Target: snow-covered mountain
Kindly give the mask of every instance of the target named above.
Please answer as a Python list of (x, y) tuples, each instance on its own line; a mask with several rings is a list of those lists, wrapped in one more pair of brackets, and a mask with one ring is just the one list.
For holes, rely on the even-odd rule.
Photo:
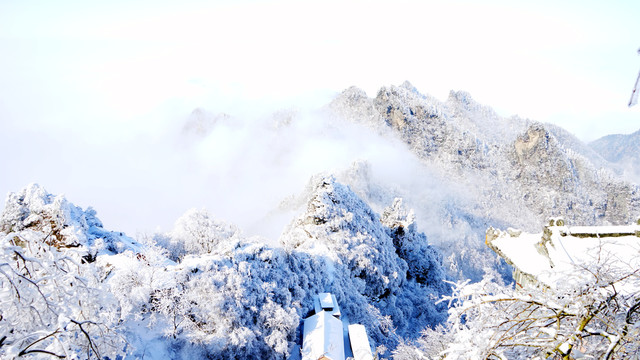
[[(352, 86), (310, 117), (291, 110), (277, 113), (260, 129), (242, 133), (250, 125), (228, 115), (214, 115), (200, 108), (189, 116), (179, 137), (185, 159), (193, 149), (203, 162), (212, 147), (203, 142), (224, 143), (225, 136), (241, 133), (234, 147), (246, 140), (256, 140), (251, 151), (239, 158), (245, 162), (228, 161), (235, 174), (277, 174), (274, 178), (255, 176), (261, 185), (249, 204), (229, 202), (246, 213), (265, 206), (257, 203), (282, 192), (269, 193), (269, 186), (283, 186), (289, 192), (256, 226), (287, 223), (278, 238), (247, 237), (240, 227), (212, 216), (206, 209), (189, 211), (177, 220), (173, 230), (132, 239), (121, 232), (105, 230), (93, 209), (84, 210), (34, 184), (9, 196), (0, 220), (0, 282), (3, 292), (0, 327), (0, 357), (42, 354), (71, 357), (186, 358), (296, 358), (301, 340), (301, 321), (312, 310), (312, 297), (321, 291), (335, 294), (346, 319), (365, 325), (372, 343), (392, 349), (417, 337), (422, 329), (445, 321), (446, 303), (435, 303), (451, 291), (443, 280), (480, 280), (486, 271), (502, 274), (502, 280), (510, 281), (511, 269), (484, 245), (487, 227), (514, 227), (535, 233), (549, 216), (563, 216), (569, 224), (593, 225), (630, 223), (640, 214), (639, 187), (621, 179), (611, 162), (561, 128), (513, 116), (505, 119), (464, 92), (451, 92), (446, 102), (423, 94), (407, 82), (399, 86), (382, 87), (374, 99)], [(347, 151), (353, 145), (377, 150), (353, 153), (367, 157), (341, 159), (338, 167), (309, 176), (305, 189), (291, 189), (286, 177), (298, 173), (286, 167), (328, 162), (321, 156)], [(243, 163), (260, 165), (263, 172), (246, 172)], [(308, 153), (310, 157), (296, 157), (295, 152)], [(263, 144), (271, 151), (263, 158)], [(227, 161), (217, 162), (224, 171)], [(311, 138), (312, 148), (303, 146)]]
[(620, 173), (624, 174), (626, 178), (638, 184), (640, 183), (640, 149), (640, 130), (631, 134), (625, 135), (620, 134), (608, 135), (589, 143), (589, 146), (604, 158), (615, 165), (618, 169)]
[[(490, 108), (474, 101), (468, 93), (451, 91), (449, 98), (444, 102), (420, 93), (410, 84), (406, 82), (400, 86), (382, 87), (375, 98), (369, 98), (363, 91), (353, 87), (343, 92), (325, 109), (333, 116), (368, 126), (378, 132), (400, 138), (423, 163), (429, 177), (438, 177), (437, 197), (426, 198), (414, 190), (400, 192), (408, 206), (415, 209), (419, 223), (429, 225), (424, 231), (447, 257), (449, 267), (462, 269), (461, 277), (477, 278), (485, 265), (495, 266), (481, 260), (494, 257), (485, 253), (484, 230), (490, 226), (513, 227), (534, 231), (550, 216), (561, 216), (572, 224), (620, 224), (635, 220), (640, 212), (640, 198), (637, 186), (627, 182), (617, 175), (614, 167), (579, 140), (559, 127), (516, 117), (502, 118)], [(431, 182), (424, 181), (424, 187), (434, 186)], [(375, 195), (368, 200), (375, 203)]]
[[(445, 171), (452, 181), (474, 185), (480, 206), (493, 213), (498, 207), (518, 208), (525, 207), (531, 212), (536, 224), (548, 216), (562, 215), (570, 221), (591, 224), (597, 222), (626, 223), (634, 217), (639, 205), (636, 188), (615, 176), (606, 162), (577, 139), (559, 127), (514, 117), (502, 119), (489, 108), (477, 103), (465, 92), (452, 92), (445, 103), (420, 93), (407, 82), (400, 86), (383, 87), (372, 100), (355, 88), (347, 89), (329, 106), (335, 113), (351, 120), (370, 124), (381, 131), (391, 131), (398, 135), (419, 157)], [(528, 226), (513, 216), (499, 216), (519, 226)], [(628, 202), (632, 208), (626, 208)]]

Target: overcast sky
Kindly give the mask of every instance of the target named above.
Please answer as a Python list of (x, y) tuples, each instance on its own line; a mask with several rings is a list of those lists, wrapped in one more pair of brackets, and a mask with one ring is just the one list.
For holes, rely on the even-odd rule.
[[(640, 129), (640, 106), (626, 107), (640, 67), (640, 1), (287, 1), (36, 1), (0, 0), (0, 150), (4, 154), (1, 160), (0, 192), (3, 196), (35, 180), (54, 192), (74, 194), (82, 206), (101, 204), (89, 199), (97, 193), (127, 206), (125, 195), (136, 189), (148, 193), (138, 201), (160, 202), (168, 183), (179, 187), (184, 181), (174, 173), (190, 169), (162, 168), (144, 162), (151, 156), (176, 156), (143, 145), (160, 143), (196, 107), (243, 116), (294, 105), (301, 107), (322, 105), (341, 90), (355, 84), (373, 97), (381, 86), (411, 81), (420, 91), (444, 100), (450, 90), (467, 90), (477, 101), (493, 107), (502, 115), (515, 115), (560, 125), (587, 142), (610, 133), (630, 133)], [(183, 212), (193, 194), (178, 206), (167, 204), (176, 213)]]

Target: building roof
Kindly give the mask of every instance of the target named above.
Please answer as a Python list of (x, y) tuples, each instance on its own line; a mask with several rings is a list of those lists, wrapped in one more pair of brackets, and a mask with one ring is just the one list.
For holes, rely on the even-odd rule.
[(640, 225), (616, 226), (588, 226), (570, 227), (565, 225), (562, 219), (552, 219), (544, 229), (542, 233), (530, 234), (511, 229), (504, 231), (495, 230), (491, 228), (487, 231), (487, 245), (491, 248), (519, 271), (534, 278), (539, 282), (549, 287), (555, 287), (560, 280), (566, 281), (568, 273), (574, 276), (576, 269), (586, 265), (601, 263), (610, 259), (631, 266), (636, 266), (640, 265), (638, 258), (640, 247)]
[(331, 293), (318, 293), (318, 298), (320, 302), (321, 307), (324, 309), (331, 309), (334, 307), (334, 303), (333, 298)]
[(353, 324), (348, 326), (349, 340), (354, 360), (373, 360), (373, 357), (367, 334), (364, 325), (358, 324)]
[(342, 360), (345, 358), (342, 321), (333, 316), (330, 312), (322, 311), (304, 320), (303, 339), (302, 356), (302, 360), (317, 360), (324, 357), (331, 360)]
[(316, 313), (318, 313), (324, 310), (330, 312), (334, 317), (340, 318), (341, 316), (340, 308), (338, 304), (337, 300), (334, 294), (330, 293), (320, 293), (314, 297), (314, 309)]

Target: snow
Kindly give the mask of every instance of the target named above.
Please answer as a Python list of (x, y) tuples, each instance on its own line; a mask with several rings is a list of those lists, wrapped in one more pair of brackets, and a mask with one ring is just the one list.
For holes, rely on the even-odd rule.
[(523, 233), (513, 236), (514, 232), (501, 232), (496, 239), (490, 241), (490, 245), (494, 247), (505, 256), (505, 258), (521, 271), (532, 276), (548, 286), (554, 287), (563, 282), (575, 280), (579, 275), (580, 269), (596, 262), (611, 259), (632, 267), (640, 264), (636, 255), (640, 247), (640, 238), (635, 234), (640, 234), (640, 224), (620, 226), (551, 226), (547, 227), (550, 234), (548, 243), (544, 241), (544, 233), (531, 234)]
[[(331, 290), (334, 314), (365, 324), (372, 344), (388, 346), (392, 351), (406, 339), (411, 341), (425, 328), (445, 321), (446, 304), (435, 302), (450, 291), (442, 279), (478, 279), (486, 269), (508, 272), (484, 246), (482, 235), (488, 223), (526, 228), (536, 225), (546, 211), (564, 214), (583, 223), (626, 221), (639, 207), (638, 188), (612, 178), (607, 170), (598, 170), (566, 139), (544, 125), (516, 118), (503, 119), (462, 92), (452, 94), (445, 104), (422, 94), (408, 84), (383, 88), (374, 100), (355, 90), (335, 103), (355, 122), (374, 124), (374, 129), (391, 134), (379, 155), (393, 159), (372, 165), (360, 160), (345, 172), (313, 176), (303, 194), (294, 198), (298, 214), (278, 239), (246, 238), (237, 226), (214, 218), (206, 209), (190, 210), (177, 221), (172, 231), (134, 240), (123, 234), (105, 230), (93, 209), (82, 209), (34, 184), (9, 197), (0, 222), (0, 238), (8, 245), (0, 250), (2, 269), (2, 312), (17, 323), (15, 335), (52, 333), (51, 324), (70, 327), (60, 340), (75, 350), (80, 333), (69, 323), (78, 314), (95, 314), (105, 330), (129, 343), (124, 351), (129, 357), (164, 358), (294, 357), (299, 349), (301, 319), (314, 307), (313, 295)], [(530, 234), (511, 229), (494, 240), (494, 245), (522, 270), (550, 286), (579, 279), (575, 266), (586, 266), (596, 257), (609, 257), (639, 267), (628, 248), (638, 249), (637, 225), (622, 227), (552, 227), (548, 244), (539, 244), (544, 234)], [(42, 286), (50, 304), (27, 282), (14, 289), (10, 282), (28, 273), (33, 284)], [(1, 357), (20, 347), (11, 337), (0, 349)], [(400, 144), (406, 159), (385, 153)], [(25, 309), (16, 292), (34, 302), (32, 309)], [(383, 182), (375, 179), (374, 170), (387, 176)], [(45, 310), (50, 305), (59, 316)], [(359, 104), (338, 104), (346, 100)], [(39, 314), (47, 321), (38, 323)]]
[(535, 246), (540, 240), (542, 234), (522, 234), (517, 237), (505, 236), (504, 235), (492, 241), (492, 244), (505, 254), (508, 259), (524, 272), (531, 274), (538, 274), (549, 269), (548, 262), (545, 257), (537, 252)]
[(323, 309), (328, 310), (333, 309), (334, 305), (334, 302), (331, 293), (320, 293), (319, 295), (318, 293), (318, 298)]
[(358, 324), (353, 324), (348, 326), (349, 338), (351, 349), (355, 360), (373, 360), (371, 349), (366, 332), (366, 328), (362, 325)]
[(559, 350), (563, 353), (567, 353), (569, 351), (570, 345), (570, 344), (566, 342), (562, 344), (561, 344), (559, 348)]
[(600, 235), (604, 235), (605, 236), (615, 234), (619, 234), (634, 235), (640, 231), (640, 226), (636, 225), (627, 225), (625, 226), (574, 226), (568, 227), (568, 233), (573, 235), (584, 234), (592, 235), (596, 237)]
[(304, 320), (302, 356), (302, 360), (316, 360), (324, 356), (332, 360), (343, 360), (345, 356), (343, 337), (343, 326), (341, 321), (324, 310), (319, 313), (315, 314)]
[(339, 305), (336, 298), (334, 294), (330, 293), (319, 293), (318, 296), (314, 297), (314, 309), (316, 313), (324, 310), (330, 312), (334, 316), (341, 319), (341, 313)]

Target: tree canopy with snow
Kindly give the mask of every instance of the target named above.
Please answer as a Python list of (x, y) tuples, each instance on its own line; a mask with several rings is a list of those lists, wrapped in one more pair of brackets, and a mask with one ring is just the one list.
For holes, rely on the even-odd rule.
[(413, 217), (398, 200), (384, 212), (382, 218), (374, 212), (347, 187), (331, 177), (319, 177), (309, 197), (308, 211), (293, 222), (282, 238), (284, 247), (269, 247), (259, 238), (244, 238), (235, 226), (212, 218), (206, 211), (192, 210), (179, 219), (173, 231), (136, 241), (120, 233), (104, 230), (93, 209), (83, 210), (60, 196), (49, 195), (41, 186), (32, 185), (10, 196), (0, 224), (2, 243), (0, 284), (3, 288), (0, 355), (8, 357), (36, 354), (70, 358), (114, 358), (121, 355), (159, 358), (188, 358), (204, 356), (216, 359), (251, 358), (257, 357), (279, 359), (292, 357), (301, 342), (301, 321), (313, 308), (313, 295), (327, 291), (335, 293), (346, 317), (365, 325), (374, 343), (393, 348), (401, 339), (444, 320), (445, 306), (435, 306), (432, 301), (446, 293), (441, 257), (428, 245), (424, 235), (416, 231)]

